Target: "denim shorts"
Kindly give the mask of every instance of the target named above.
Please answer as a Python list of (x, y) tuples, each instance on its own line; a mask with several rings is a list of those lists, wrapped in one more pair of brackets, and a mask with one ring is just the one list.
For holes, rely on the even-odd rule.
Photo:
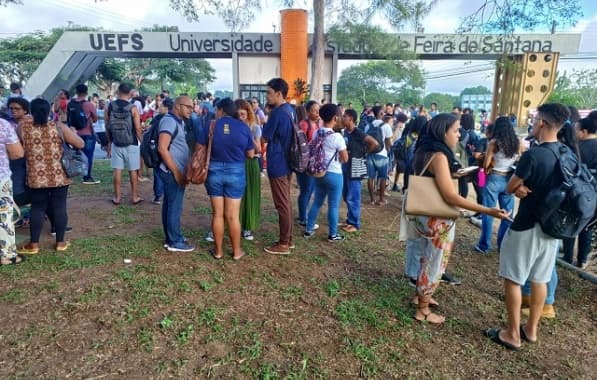
[(244, 162), (238, 163), (239, 162), (231, 163), (226, 162), (210, 161), (207, 179), (205, 184), (208, 195), (215, 197), (224, 197), (234, 199), (241, 199), (244, 193), (246, 185), (246, 177), (245, 164)]
[(369, 179), (386, 179), (388, 176), (388, 157), (377, 154), (371, 154), (367, 156), (367, 170)]

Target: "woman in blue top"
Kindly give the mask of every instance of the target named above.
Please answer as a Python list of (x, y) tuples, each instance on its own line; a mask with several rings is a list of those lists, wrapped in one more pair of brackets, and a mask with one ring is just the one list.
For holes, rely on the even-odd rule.
[[(215, 249), (212, 253), (214, 258), (219, 259), (223, 257), (224, 218), (228, 225), (229, 235), (233, 250), (233, 259), (238, 260), (244, 256), (240, 243), (240, 234), (241, 230), (239, 218), (239, 211), (246, 184), (245, 160), (254, 156), (254, 144), (250, 129), (241, 121), (235, 118), (237, 111), (234, 102), (229, 98), (224, 98), (216, 105), (216, 121), (213, 133), (213, 139), (209, 169), (207, 179), (205, 184), (207, 192), (210, 197), (212, 208), (212, 227), (215, 243)], [(202, 145), (207, 145), (209, 128), (205, 128), (197, 142)]]

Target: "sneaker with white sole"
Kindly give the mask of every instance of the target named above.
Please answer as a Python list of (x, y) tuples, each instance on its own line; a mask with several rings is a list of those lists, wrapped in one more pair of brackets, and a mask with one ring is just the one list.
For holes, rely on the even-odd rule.
[[(315, 223), (313, 226), (313, 230), (316, 230), (320, 228), (319, 224)], [(305, 223), (299, 222), (299, 225), (303, 227), (305, 227), (308, 225)]]
[(207, 235), (204, 240), (210, 242), (215, 242), (214, 235), (213, 237), (213, 232), (209, 231)]
[(328, 240), (329, 242), (333, 242), (344, 241), (345, 239), (345, 237), (344, 236), (340, 234), (335, 234), (337, 235), (329, 236), (328, 235)]
[(471, 224), (472, 224), (477, 227), (481, 228), (482, 224), (482, 219), (480, 217), (472, 216), (471, 216), (469, 220)]
[(195, 250), (195, 247), (187, 243), (183, 242), (179, 242), (171, 245), (168, 245), (167, 250), (171, 252), (190, 252)]
[(304, 238), (309, 238), (313, 236), (314, 236), (314, 231), (305, 231), (303, 235)]
[(242, 233), (242, 235), (245, 240), (252, 241), (254, 240), (254, 236), (250, 230), (244, 230)]

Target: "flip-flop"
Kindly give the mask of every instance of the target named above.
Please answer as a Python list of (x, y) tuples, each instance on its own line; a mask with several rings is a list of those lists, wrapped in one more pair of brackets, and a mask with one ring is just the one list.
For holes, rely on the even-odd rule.
[(111, 199), (112, 204), (115, 205), (120, 205), (121, 203), (121, 201), (116, 201), (115, 199)]
[(133, 205), (137, 205), (144, 201), (144, 199), (143, 198), (139, 198), (137, 201), (133, 201), (132, 203)]
[(245, 256), (245, 252), (243, 251), (241, 251), (241, 255), (236, 257), (233, 257), (233, 260), (237, 261), (241, 259)]
[(516, 346), (508, 342), (502, 340), (499, 335), (501, 329), (493, 328), (489, 328), (491, 329), (488, 329), (484, 332), (485, 336), (489, 338), (494, 342), (506, 348), (514, 351), (518, 351), (520, 348), (520, 346)]
[(520, 325), (520, 335), (521, 339), (527, 342), (527, 343), (534, 344), (538, 341), (529, 339), (527, 335), (523, 325)]
[[(10, 261), (11, 262), (2, 264), (0, 260), (0, 266), (14, 265), (18, 265), (26, 261), (26, 257), (21, 255), (17, 255), (9, 259)], [(19, 259), (21, 260), (17, 262), (17, 259)]]
[(212, 257), (217, 260), (219, 260), (223, 258), (223, 255), (219, 256), (218, 257), (215, 253), (215, 250), (210, 250), (209, 252)]

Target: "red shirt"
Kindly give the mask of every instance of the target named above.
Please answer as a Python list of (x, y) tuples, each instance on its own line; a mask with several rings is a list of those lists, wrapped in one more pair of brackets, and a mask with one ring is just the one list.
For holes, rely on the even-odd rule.
[(315, 132), (322, 126), (322, 121), (320, 120), (317, 122), (308, 119), (299, 122), (299, 126), (301, 129), (307, 136), (308, 141), (311, 141), (313, 137)]
[(93, 122), (97, 120), (97, 112), (95, 104), (93, 102), (87, 101), (85, 97), (78, 97), (73, 100), (80, 101), (84, 101), (82, 105), (83, 112), (84, 112), (87, 118), (88, 122), (86, 127), (80, 130), (77, 130), (77, 134), (80, 136), (87, 136), (95, 134), (92, 126)]

